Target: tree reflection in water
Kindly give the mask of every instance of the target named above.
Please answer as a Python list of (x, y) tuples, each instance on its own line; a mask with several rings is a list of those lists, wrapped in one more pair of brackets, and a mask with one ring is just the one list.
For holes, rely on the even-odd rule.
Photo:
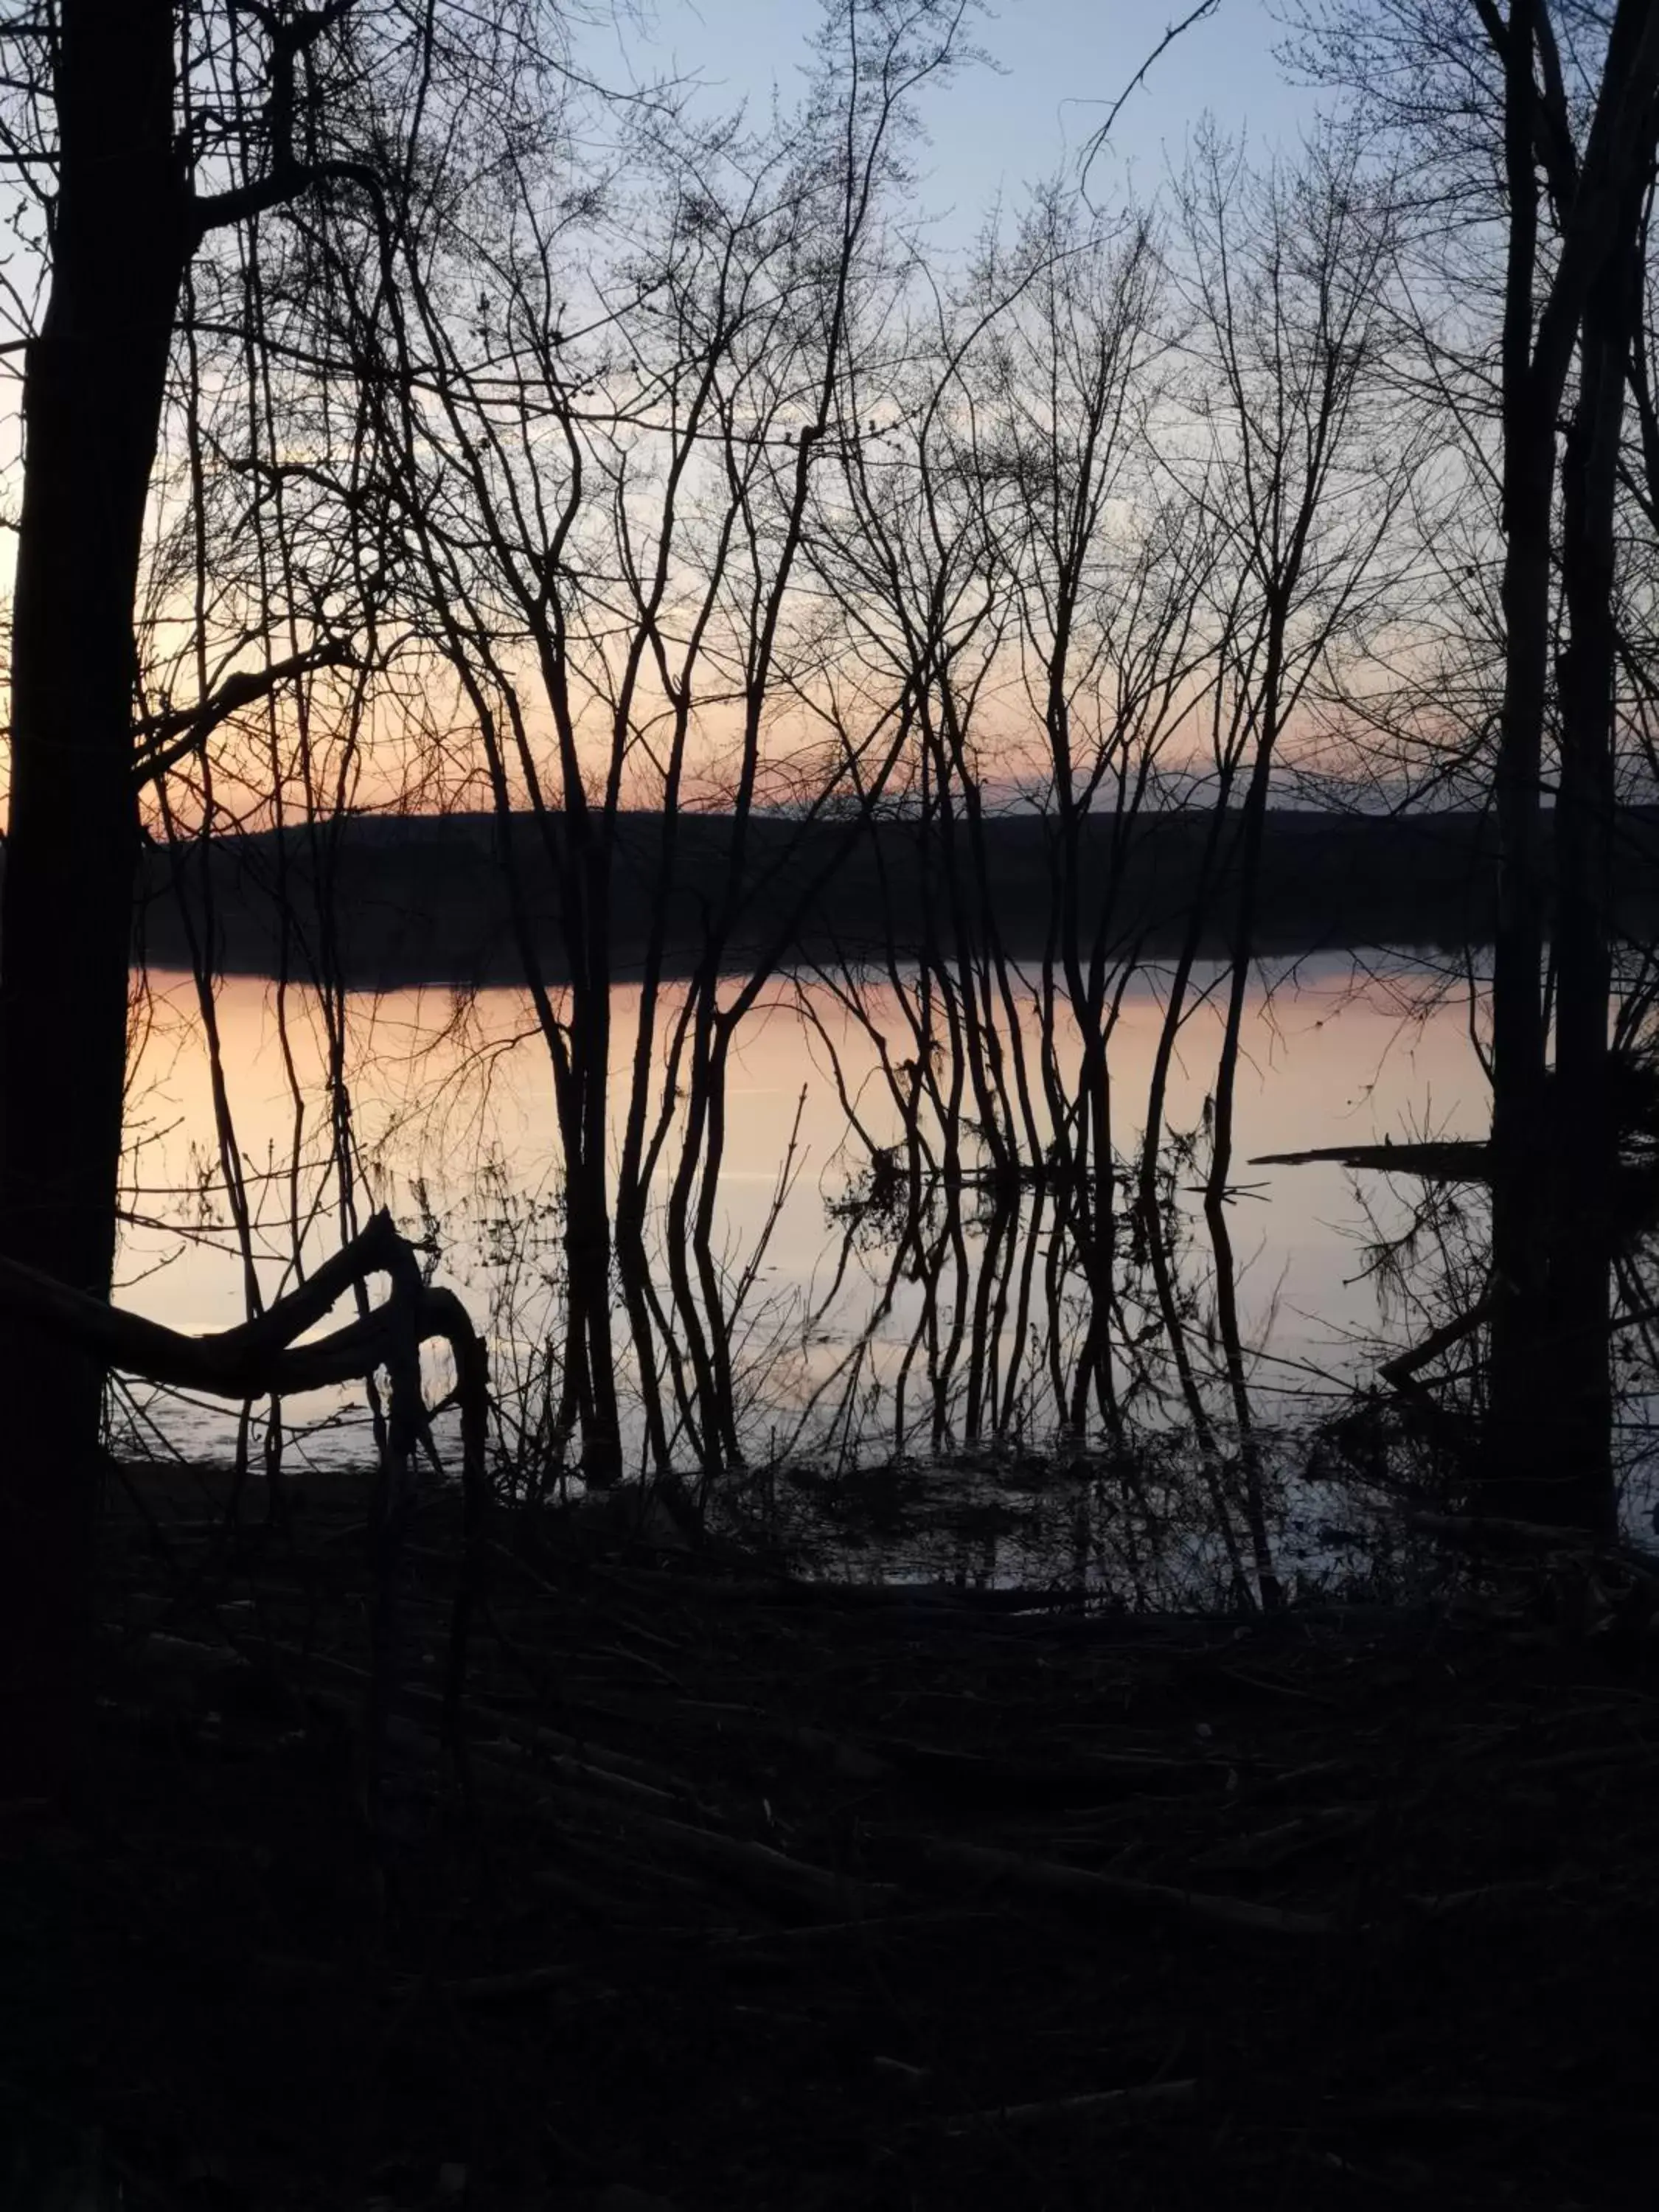
[[(1480, 1182), (1403, 1174), (1419, 1097), (1468, 1099), (1466, 1012), (1449, 999), (1395, 1042), (1437, 978), (1402, 961), (1382, 985), (1328, 963), (1300, 975), (1300, 995), (1260, 994), (1243, 1037), (1248, 1066), (1279, 1062), (1240, 1103), (1239, 1182), (1208, 1194), (1213, 971), (1197, 970), (1184, 1015), (1145, 973), (1120, 997), (1107, 1069), (1123, 1143), (1102, 1176), (1066, 1118), (1081, 1063), (1061, 1012), (1045, 1028), (1041, 988), (975, 1048), (962, 991), (921, 966), (793, 981), (735, 1058), (718, 1203), (672, 1206), (684, 1125), (664, 1115), (654, 1200), (613, 1261), (617, 1395), (625, 1477), (686, 1480), (712, 1514), (787, 1542), (825, 1572), (960, 1574), (975, 1580), (1079, 1583), (1139, 1605), (1186, 1595), (1269, 1607), (1302, 1579), (1352, 1579), (1370, 1504), (1412, 1486), (1440, 1498), (1455, 1492), (1480, 1404), (1486, 1205)], [(579, 1494), (590, 1482), (563, 1323), (568, 1247), (557, 1149), (510, 993), (443, 1013), (413, 995), (354, 1016), (370, 1048), (339, 1072), (355, 1097), (359, 1188), (430, 1231), (492, 1340), (497, 1474), (513, 1495)], [(133, 1299), (176, 1323), (207, 1325), (241, 1299), (240, 1239), (206, 1168), (188, 1171), (214, 1093), (182, 1030), (155, 1073), (146, 1185), (190, 1184), (188, 1199), (144, 1200), (170, 1237), (186, 1215), (202, 1241), (183, 1266), (148, 1277), (139, 1193), (127, 1237)], [(271, 1065), (271, 1002), (251, 984), (221, 994), (221, 1089), (237, 1104), (240, 1179), (262, 1282), (273, 1284), (341, 1175), (333, 1133), (295, 1166), (280, 1095), (260, 1122), (258, 1071)], [(191, 1410), (153, 1403), (143, 1416), (198, 1451), (345, 1462), (362, 1454), (346, 1406), (250, 1408), (240, 1428), (206, 1432)], [(1652, 1256), (1639, 1241), (1619, 1256), (1625, 1462), (1639, 1460), (1656, 1334)], [(1355, 1125), (1400, 1137), (1363, 1169), (1249, 1165), (1267, 1138), (1328, 1138)], [(1138, 1126), (1161, 1065), (1167, 1118), (1156, 1145)], [(307, 1063), (297, 1029), (293, 1059), (301, 1085), (328, 1081), (335, 1058)], [(1002, 1117), (988, 1141), (973, 1101)]]

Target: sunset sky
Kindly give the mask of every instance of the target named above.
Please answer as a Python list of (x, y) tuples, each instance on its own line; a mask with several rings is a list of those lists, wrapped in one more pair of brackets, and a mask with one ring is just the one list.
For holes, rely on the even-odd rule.
[[(1075, 177), (1078, 155), (1188, 0), (1010, 0), (982, 18), (974, 35), (994, 65), (973, 65), (922, 103), (930, 143), (920, 151), (921, 197), (943, 261), (968, 246), (999, 197), (1016, 210), (1030, 187), (1063, 171)], [(1153, 63), (1146, 83), (1132, 93), (1090, 178), (1091, 196), (1103, 206), (1156, 192), (1206, 111), (1230, 133), (1247, 136), (1258, 153), (1293, 144), (1315, 112), (1312, 94), (1287, 81), (1274, 52), (1284, 35), (1267, 0), (1222, 0), (1213, 15), (1189, 29)], [(786, 108), (798, 97), (812, 34), (823, 17), (819, 0), (643, 0), (646, 21), (625, 9), (611, 27), (586, 33), (577, 58), (609, 85), (676, 75), (697, 80), (703, 112), (716, 115), (742, 100), (763, 112), (775, 93)], [(395, 744), (386, 762), (371, 764), (359, 799), (371, 805), (402, 787), (404, 769)], [(12, 539), (0, 533), (0, 592), (9, 587)], [(0, 465), (0, 493), (16, 489)]]

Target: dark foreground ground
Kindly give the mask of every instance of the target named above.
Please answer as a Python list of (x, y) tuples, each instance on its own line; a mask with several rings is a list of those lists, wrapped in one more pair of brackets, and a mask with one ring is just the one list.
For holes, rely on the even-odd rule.
[[(370, 1584), (360, 1500), (312, 1498), (291, 1538), (266, 1532), (257, 1497), (233, 1528), (212, 1489), (179, 1483), (115, 1510), (109, 1532), (100, 1803), (79, 1823), (15, 1818), (1, 1834), (0, 2199), (7, 2207), (468, 2208), (474, 2212), (865, 2207), (1649, 2207), (1659, 2171), (1659, 1713), (1647, 1640), (1607, 1623), (1602, 1578), (1580, 1560), (1530, 1561), (1411, 1609), (1327, 1606), (1256, 1620), (1150, 1619), (802, 1589), (747, 1566), (634, 1553), (580, 1558), (548, 1526), (495, 1530), (468, 1675), (465, 1759), (439, 1742), (454, 1534), (441, 1505), (422, 1522), (408, 1602), (410, 1696), (396, 1733), (383, 1846), (372, 1849), (358, 1808), (356, 1740)], [(46, 2198), (36, 2184), (70, 2142), (104, 2191)]]

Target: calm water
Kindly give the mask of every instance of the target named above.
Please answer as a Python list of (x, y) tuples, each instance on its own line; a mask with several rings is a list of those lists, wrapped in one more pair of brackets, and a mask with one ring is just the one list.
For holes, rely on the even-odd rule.
[[(784, 982), (745, 1028), (731, 1083), (716, 1243), (729, 1283), (754, 1270), (733, 1333), (746, 1452), (853, 1461), (994, 1442), (1003, 1453), (1054, 1426), (1042, 1338), (1053, 1318), (1038, 1265), (1024, 1315), (1012, 1297), (978, 1332), (978, 1386), (962, 1361), (939, 1383), (939, 1361), (981, 1291), (986, 1224), (970, 1211), (931, 1284), (912, 1266), (894, 1278), (892, 1243), (873, 1222), (850, 1228), (838, 1207), (860, 1164), (827, 1066), (826, 1036), (877, 1140), (893, 1133), (869, 1081), (877, 1057), (869, 1034), (820, 989), (816, 1036)], [(1373, 959), (1362, 969), (1346, 954), (1262, 971), (1252, 993), (1236, 1105), (1234, 1237), (1241, 1325), (1259, 1417), (1269, 1425), (1310, 1393), (1337, 1393), (1369, 1364), (1388, 1322), (1364, 1263), (1367, 1240), (1402, 1225), (1412, 1190), (1328, 1164), (1260, 1169), (1253, 1155), (1419, 1133), (1479, 1134), (1488, 1112), (1464, 996), (1438, 969), (1408, 956)], [(382, 1200), (411, 1229), (436, 1221), (442, 1278), (460, 1287), (490, 1338), (502, 1388), (532, 1389), (560, 1308), (553, 1219), (560, 1162), (547, 1056), (521, 994), (495, 990), (459, 1003), (445, 990), (407, 991), (349, 1003), (345, 1066), (366, 1201)], [(213, 1331), (243, 1316), (248, 1271), (223, 1200), (208, 1059), (189, 979), (162, 976), (132, 1085), (134, 1221), (123, 1243), (123, 1301), (179, 1329)], [(318, 1005), (308, 994), (244, 978), (226, 982), (216, 1000), (222, 1075), (247, 1194), (253, 1273), (267, 1298), (283, 1287), (298, 1228), (313, 1264), (339, 1236), (322, 1080), (327, 1057)], [(1162, 1010), (1160, 977), (1149, 972), (1127, 995), (1110, 1056), (1120, 1147), (1138, 1146)], [(302, 1459), (364, 1463), (368, 1444), (351, 1394), (284, 1407), (290, 1450)], [(1188, 1019), (1169, 1102), (1170, 1127), (1197, 1129), (1214, 1079), (1220, 1012), (1206, 1002)], [(234, 1448), (238, 1413), (137, 1394), (132, 1404), (171, 1445), (218, 1455)], [(1218, 1372), (1201, 1212), (1190, 1205), (1191, 1244), (1184, 1256), (1196, 1364), (1209, 1387)], [(908, 1047), (890, 993), (872, 990), (866, 1005), (898, 1058)], [(636, 995), (617, 993), (614, 1059), (619, 1075), (630, 1056)], [(1015, 1228), (1042, 1244), (1043, 1224), (1026, 1217)]]

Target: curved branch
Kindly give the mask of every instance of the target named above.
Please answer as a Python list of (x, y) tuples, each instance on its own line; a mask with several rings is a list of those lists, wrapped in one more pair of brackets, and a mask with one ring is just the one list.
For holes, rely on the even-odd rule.
[[(21, 1262), (0, 1256), (0, 1312), (27, 1318), (32, 1325), (64, 1337), (111, 1366), (153, 1382), (234, 1400), (285, 1395), (363, 1377), (398, 1356), (399, 1341), (441, 1338), (453, 1346), (469, 1448), (488, 1384), (484, 1347), (461, 1300), (452, 1291), (428, 1288), (413, 1274), (414, 1250), (384, 1211), (302, 1284), (254, 1320), (210, 1336), (190, 1336), (104, 1301)], [(295, 1340), (328, 1311), (344, 1291), (378, 1272), (392, 1275), (393, 1293), (386, 1304), (312, 1344)]]

